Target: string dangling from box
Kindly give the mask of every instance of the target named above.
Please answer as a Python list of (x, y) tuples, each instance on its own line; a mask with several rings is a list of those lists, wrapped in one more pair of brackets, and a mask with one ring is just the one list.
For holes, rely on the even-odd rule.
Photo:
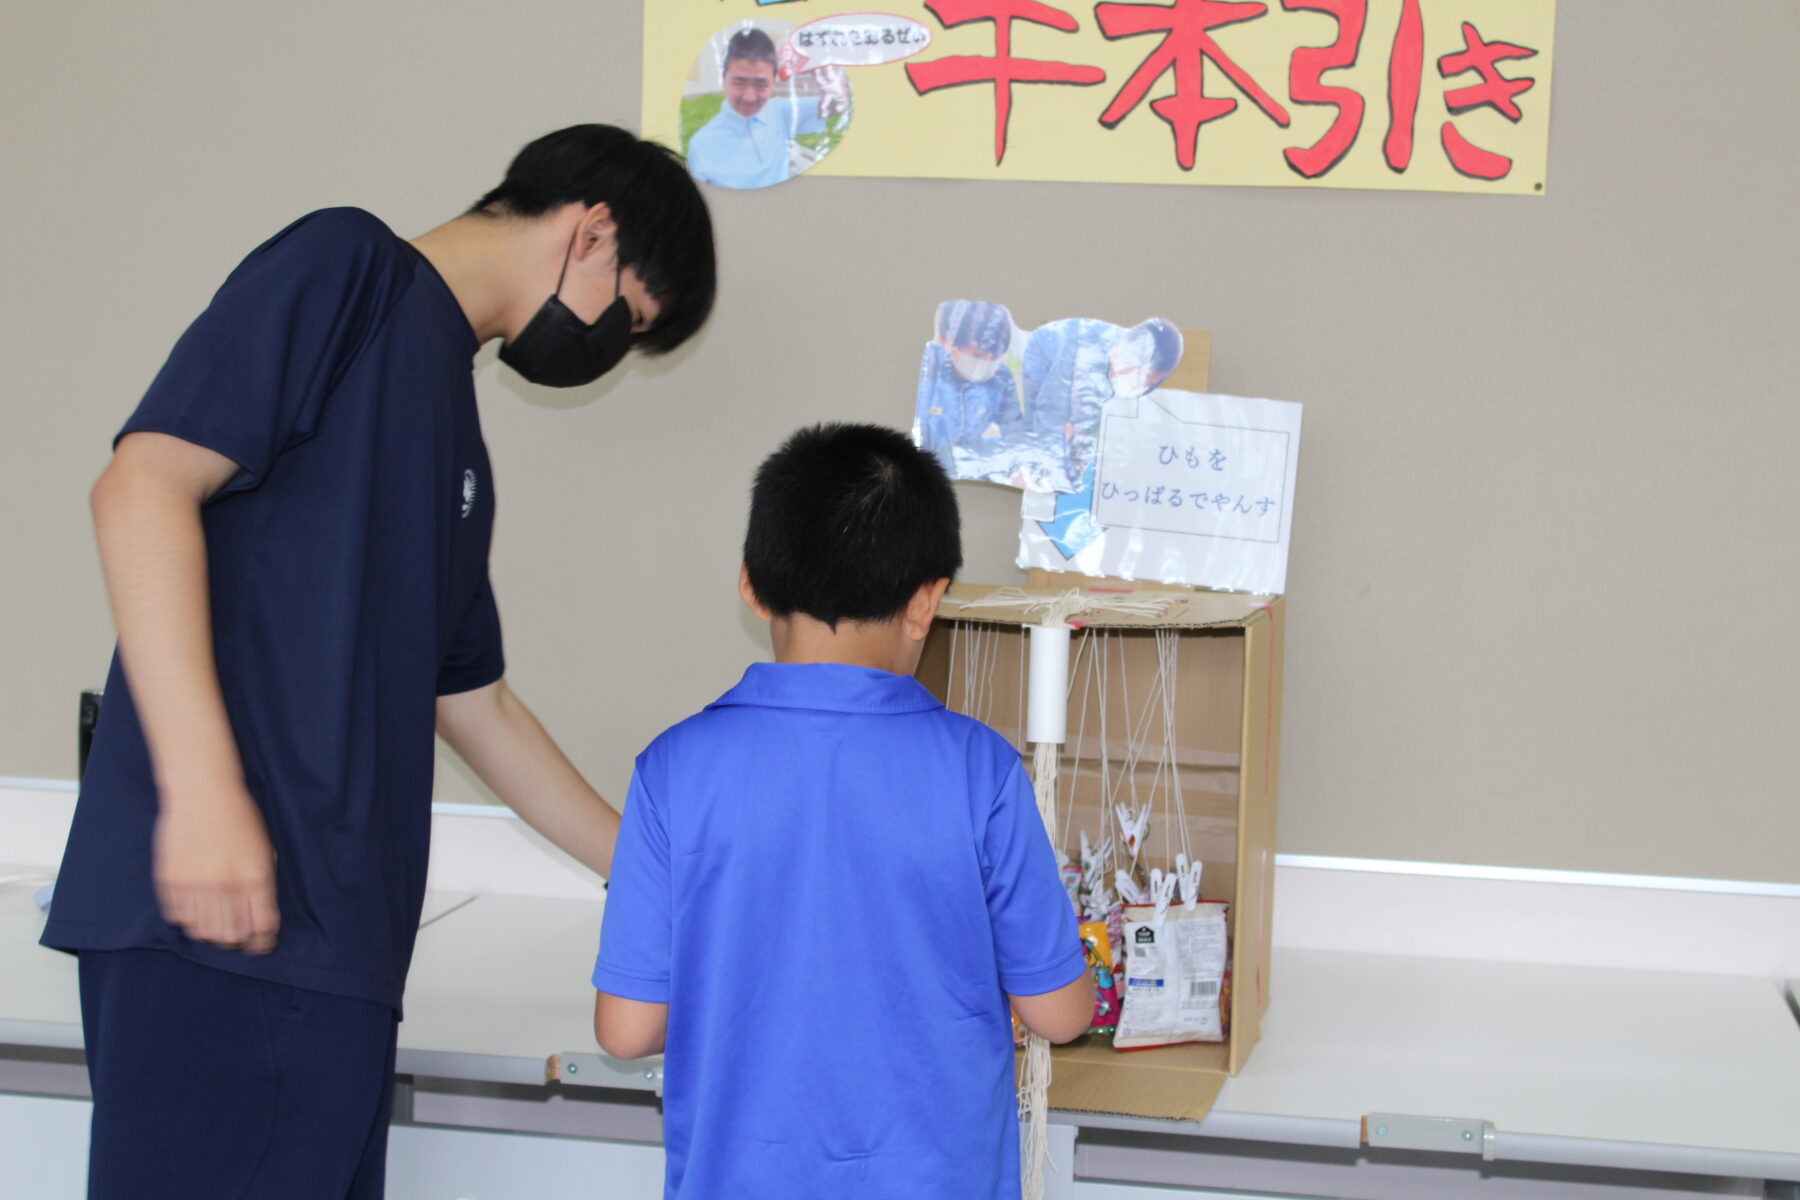
[[(1098, 945), (1119, 945), (1098, 931), (1122, 919), (1120, 901), (1143, 901), (1152, 896), (1165, 908), (1180, 886), (1184, 902), (1197, 897), (1198, 869), (1188, 867), (1189, 847), (1175, 751), (1175, 631), (1155, 631), (1156, 664), (1140, 707), (1134, 705), (1126, 662), (1127, 636), (1104, 629), (1078, 631), (1080, 614), (1098, 610), (1156, 618), (1176, 601), (1167, 595), (1104, 596), (1073, 591), (1045, 597), (1003, 588), (984, 598), (963, 603), (962, 608), (1009, 607), (1040, 619), (1024, 628), (1029, 648), (1018, 660), (1030, 667), (1018, 691), (1024, 704), (1022, 741), (1030, 745), (1035, 804), (1070, 887), (1071, 899), (1093, 922)], [(1048, 1156), (1047, 1118), (1052, 1062), (1048, 1041), (1034, 1034), (1027, 1036), (1018, 1097), (1021, 1127), (1021, 1191), (1023, 1200), (1042, 1200)], [(952, 629), (950, 686), (965, 713), (992, 722), (992, 676), (998, 658), (997, 629), (958, 623)], [(1100, 828), (1098, 846), (1081, 830), (1079, 866), (1068, 863), (1062, 826), (1073, 816), (1074, 784), (1080, 778), (1091, 709), (1098, 728), (1095, 768), (1101, 814), (1118, 829)], [(1142, 855), (1153, 815), (1174, 823), (1180, 839), (1174, 872), (1142, 872)], [(1080, 690), (1078, 725), (1067, 790), (1060, 779), (1074, 691)], [(1162, 752), (1145, 792), (1140, 795), (1139, 762), (1157, 732)], [(1110, 976), (1112, 950), (1105, 952), (1106, 990), (1094, 1024), (1103, 1026), (1102, 1012), (1116, 1020), (1118, 1001)], [(1122, 734), (1125, 753), (1115, 763), (1114, 740)], [(1113, 711), (1114, 683), (1123, 702)]]

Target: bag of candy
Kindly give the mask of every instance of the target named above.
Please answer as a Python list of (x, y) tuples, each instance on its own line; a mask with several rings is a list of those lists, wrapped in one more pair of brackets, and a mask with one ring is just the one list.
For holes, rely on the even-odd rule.
[(1221, 996), (1228, 963), (1227, 904), (1202, 901), (1191, 906), (1178, 902), (1161, 906), (1149, 904), (1127, 906), (1124, 923), (1125, 958), (1123, 1004), (1114, 1044), (1120, 1050), (1224, 1040)]
[(1092, 1032), (1113, 1033), (1119, 1020), (1120, 1001), (1114, 973), (1114, 962), (1106, 921), (1100, 920), (1081, 923), (1077, 929), (1084, 948), (1084, 956), (1093, 976), (1095, 991), (1094, 1013), (1091, 1024)]

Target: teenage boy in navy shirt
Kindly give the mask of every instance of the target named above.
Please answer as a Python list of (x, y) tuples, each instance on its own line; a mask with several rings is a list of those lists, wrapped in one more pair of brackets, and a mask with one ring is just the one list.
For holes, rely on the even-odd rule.
[(91, 501), (120, 640), (43, 942), (76, 953), (93, 1101), (89, 1197), (338, 1200), (381, 1195), (398, 1010), (424, 895), (435, 729), (531, 824), (597, 872), (607, 873), (618, 820), (506, 686), (498, 614), (487, 570), (495, 491), (476, 409), (470, 361), (484, 342), (504, 338), (501, 358), (528, 379), (559, 387), (592, 381), (637, 345), (654, 354), (677, 347), (705, 321), (714, 293), (713, 243), (704, 201), (677, 158), (621, 129), (588, 124), (545, 136), (521, 150), (501, 183), (469, 212), (407, 243), (365, 211), (333, 208), (300, 219), (245, 258), (182, 338), (124, 429)]
[(1020, 1189), (1010, 1000), (1027, 1027), (1057, 1042), (1087, 1029), (1094, 1001), (1072, 914), (1018, 751), (982, 723), (947, 710), (912, 677), (938, 603), (961, 561), (956, 498), (939, 463), (896, 432), (871, 426), (829, 425), (800, 431), (762, 465), (756, 477), (739, 585), (745, 604), (770, 623), (776, 662), (752, 664), (739, 684), (699, 714), (663, 733), (639, 758), (626, 803), (595, 970), (597, 1038), (607, 1053), (631, 1059), (665, 1050), (666, 1197), (690, 1198), (948, 1197), (1016, 1200)]

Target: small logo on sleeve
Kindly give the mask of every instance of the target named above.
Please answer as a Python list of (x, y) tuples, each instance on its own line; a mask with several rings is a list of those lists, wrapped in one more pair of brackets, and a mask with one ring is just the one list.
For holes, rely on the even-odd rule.
[(464, 520), (469, 517), (475, 506), (479, 489), (477, 477), (473, 469), (464, 469), (462, 485), (462, 501), (461, 516)]

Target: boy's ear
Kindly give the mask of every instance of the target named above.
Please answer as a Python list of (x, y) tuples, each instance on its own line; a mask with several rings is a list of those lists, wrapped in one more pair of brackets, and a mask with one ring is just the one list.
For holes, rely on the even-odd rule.
[(940, 603), (951, 582), (947, 577), (923, 585), (916, 591), (902, 614), (903, 629), (909, 640), (922, 642), (928, 634)]
[(747, 564), (741, 564), (738, 585), (741, 600), (750, 611), (761, 620), (767, 622), (772, 620), (772, 612), (757, 597), (750, 583)]

